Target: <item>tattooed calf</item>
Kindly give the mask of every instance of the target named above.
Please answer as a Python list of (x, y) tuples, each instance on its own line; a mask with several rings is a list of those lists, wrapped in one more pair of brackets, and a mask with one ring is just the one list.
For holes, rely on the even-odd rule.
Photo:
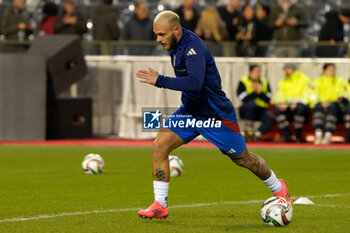
[(165, 172), (164, 171), (160, 169), (156, 169), (155, 174), (155, 178), (160, 181), (164, 181), (165, 179)]

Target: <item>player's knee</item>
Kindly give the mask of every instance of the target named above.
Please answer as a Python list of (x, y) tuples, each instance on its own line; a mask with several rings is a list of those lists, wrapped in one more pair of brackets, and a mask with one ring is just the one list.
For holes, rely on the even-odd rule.
[(170, 147), (165, 144), (157, 142), (154, 142), (152, 146), (153, 150), (153, 156), (155, 159), (160, 158), (158, 159), (167, 157), (170, 152)]

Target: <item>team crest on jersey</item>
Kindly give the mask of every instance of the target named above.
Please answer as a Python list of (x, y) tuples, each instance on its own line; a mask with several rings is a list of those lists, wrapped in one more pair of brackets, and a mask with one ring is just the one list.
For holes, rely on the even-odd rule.
[(192, 48), (187, 52), (187, 56), (192, 55), (196, 55), (197, 54), (195, 50)]

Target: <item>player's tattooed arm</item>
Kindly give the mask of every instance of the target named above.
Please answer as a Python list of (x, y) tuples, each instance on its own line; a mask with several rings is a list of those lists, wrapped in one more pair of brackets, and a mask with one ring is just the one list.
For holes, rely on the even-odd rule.
[(160, 169), (156, 169), (155, 172), (154, 176), (156, 180), (160, 181), (164, 181), (165, 179), (165, 173), (164, 171)]

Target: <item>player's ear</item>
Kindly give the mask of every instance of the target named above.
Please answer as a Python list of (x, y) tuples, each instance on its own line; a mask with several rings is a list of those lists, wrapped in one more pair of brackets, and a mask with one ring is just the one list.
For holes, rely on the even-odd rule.
[(181, 31), (182, 30), (180, 25), (175, 25), (173, 29), (174, 33), (175, 37), (176, 36), (180, 35)]

